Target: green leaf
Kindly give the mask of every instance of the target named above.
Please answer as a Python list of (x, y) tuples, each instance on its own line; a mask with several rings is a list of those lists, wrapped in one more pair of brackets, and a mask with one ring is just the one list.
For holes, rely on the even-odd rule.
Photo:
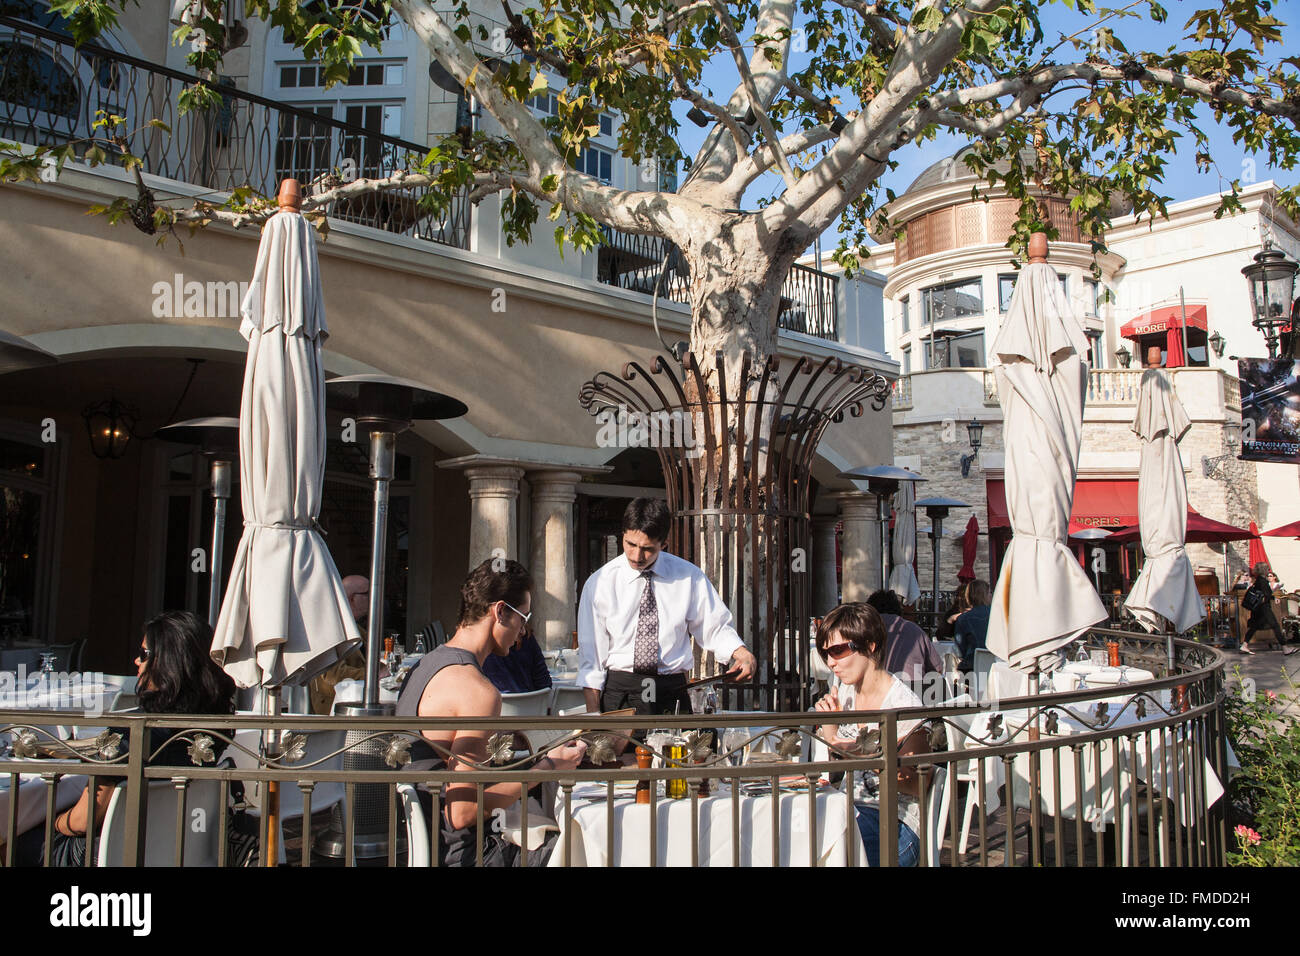
[(936, 6), (929, 6), (916, 13), (912, 19), (911, 26), (917, 32), (923, 33), (936, 31), (943, 21), (942, 11)]

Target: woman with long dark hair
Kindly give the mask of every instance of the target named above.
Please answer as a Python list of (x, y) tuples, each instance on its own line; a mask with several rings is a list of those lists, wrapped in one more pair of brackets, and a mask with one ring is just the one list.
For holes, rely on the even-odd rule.
[[(234, 714), (235, 683), (215, 663), (209, 654), (214, 634), (208, 624), (190, 612), (170, 611), (155, 616), (144, 625), (140, 649), (135, 658), (138, 678), (137, 695), (141, 712), (161, 714)], [(76, 805), (55, 817), (51, 849), (51, 866), (84, 866), (88, 823), (92, 799), (89, 786)], [(150, 765), (191, 766), (187, 741), (167, 742), (178, 731), (166, 728), (154, 728), (146, 751)], [(16, 841), (17, 860), (32, 866), (43, 860), (44, 843), (42, 829), (37, 828)], [(116, 783), (97, 786), (93, 801), (97, 834), (106, 813)], [(129, 748), (129, 733), (118, 728), (123, 737), (120, 747), (123, 752)]]
[(1253, 602), (1255, 606), (1251, 609), (1246, 632), (1239, 646), (1240, 652), (1247, 655), (1254, 655), (1248, 644), (1257, 631), (1273, 630), (1280, 640), (1281, 634), (1273, 609), (1273, 590), (1268, 580), (1269, 566), (1261, 561), (1254, 568), (1255, 577), (1252, 585), (1247, 591), (1247, 596), (1255, 595)]

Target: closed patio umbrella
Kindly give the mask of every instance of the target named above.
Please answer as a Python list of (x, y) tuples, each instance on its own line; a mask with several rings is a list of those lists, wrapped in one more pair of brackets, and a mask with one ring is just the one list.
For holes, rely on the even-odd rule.
[(976, 515), (970, 515), (962, 541), (963, 564), (958, 573), (958, 580), (965, 583), (975, 580), (975, 573), (974, 569), (978, 551), (979, 523)]
[(1036, 233), (1030, 243), (1030, 260), (1016, 284), (1008, 315), (993, 345), (995, 374), (1004, 418), (1006, 504), (1013, 533), (995, 586), (987, 635), (987, 648), (1017, 668), (1029, 671), (1054, 666), (1054, 659), (1043, 659), (1108, 616), (1098, 594), (1068, 548), (1068, 531), (1080, 446), (1087, 373), (1088, 340), (1067, 301), (1055, 270), (1046, 264), (1046, 237)]
[(1256, 523), (1252, 520), (1249, 525), (1251, 536), (1248, 548), (1249, 565), (1252, 573), (1258, 564), (1262, 563), (1271, 565), (1265, 549)]
[(215, 629), (212, 656), (241, 687), (274, 687), (305, 683), (362, 643), (339, 573), (318, 529), (325, 470), (324, 379), (320, 353), (322, 340), (328, 336), (312, 228), (281, 189), (281, 209), (263, 228), (252, 285), (242, 304), (241, 333), (249, 343), (240, 414), (241, 499), (245, 526)]
[(1183, 633), (1206, 616), (1185, 547), (1187, 523), (1187, 491), (1178, 442), (1192, 424), (1163, 371), (1154, 367), (1143, 372), (1132, 429), (1142, 442), (1139, 476), (1139, 523), (1145, 562), (1124, 605), (1147, 631), (1162, 631), (1167, 621), (1177, 633)]
[(914, 605), (920, 596), (920, 590), (914, 567), (916, 552), (916, 525), (914, 484), (909, 481), (901, 482), (894, 499), (895, 519), (891, 549), (892, 568), (889, 575), (888, 587), (897, 594), (905, 605)]

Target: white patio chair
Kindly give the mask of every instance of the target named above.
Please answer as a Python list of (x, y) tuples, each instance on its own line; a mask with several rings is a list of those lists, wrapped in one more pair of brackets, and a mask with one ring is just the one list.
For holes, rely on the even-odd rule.
[[(974, 759), (966, 759), (948, 764), (953, 770), (953, 784), (968, 783), (967, 795), (963, 811), (963, 819), (957, 849), (959, 854), (965, 854), (975, 813), (979, 805), (979, 763)], [(972, 727), (984, 714), (976, 712), (965, 714), (954, 714), (946, 719), (954, 725), (947, 734), (949, 750), (955, 752), (964, 752), (978, 747), (969, 737)], [(986, 815), (994, 812), (1001, 805), (996, 788), (985, 783), (984, 802)], [(974, 703), (970, 695), (966, 694), (954, 699), (951, 705), (958, 706)]]
[(401, 803), (406, 832), (408, 858), (407, 867), (427, 868), (431, 867), (430, 837), (428, 828), (415, 786), (408, 783), (398, 783), (395, 790)]
[(546, 714), (553, 695), (553, 689), (548, 687), (535, 691), (520, 693), (501, 694), (501, 716), (542, 716)]
[(940, 767), (935, 770), (931, 780), (927, 797), (928, 801), (926, 819), (924, 824), (927, 828), (926, 837), (926, 857), (918, 861), (921, 866), (936, 867), (940, 866), (941, 853), (947, 826), (951, 796), (951, 776), (946, 768)]
[(586, 704), (585, 692), (581, 687), (552, 687), (553, 696), (550, 707), (551, 713), (556, 714), (582, 707), (585, 712)]
[[(220, 783), (215, 780), (193, 780), (188, 785), (185, 798), (186, 825), (182, 828), (184, 833), (183, 866), (188, 867), (216, 867), (219, 859), (220, 814), (226, 812), (220, 801)], [(169, 779), (149, 781), (146, 797), (148, 802), (144, 837), (146, 866), (171, 867), (175, 865), (176, 816), (179, 806), (179, 793)], [(114, 789), (100, 832), (96, 863), (100, 867), (121, 866), (126, 824), (127, 782), (123, 781)]]
[(971, 678), (974, 682), (974, 686), (980, 700), (990, 700), (989, 684), (990, 680), (990, 673), (994, 664), (998, 659), (992, 652), (982, 648), (977, 648), (973, 656), (973, 668)]

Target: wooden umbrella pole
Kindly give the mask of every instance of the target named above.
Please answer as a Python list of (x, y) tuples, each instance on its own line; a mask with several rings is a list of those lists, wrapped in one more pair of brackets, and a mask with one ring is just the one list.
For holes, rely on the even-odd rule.
[[(279, 781), (272, 780), (267, 782), (266, 792), (265, 823), (267, 829), (264, 843), (266, 850), (263, 866), (273, 867), (278, 865), (279, 843), (279, 826), (278, 821), (280, 801)], [(269, 727), (264, 733), (264, 753), (268, 762), (279, 757), (279, 732)], [(269, 719), (279, 718), (281, 709), (280, 688), (267, 689), (267, 715)]]

